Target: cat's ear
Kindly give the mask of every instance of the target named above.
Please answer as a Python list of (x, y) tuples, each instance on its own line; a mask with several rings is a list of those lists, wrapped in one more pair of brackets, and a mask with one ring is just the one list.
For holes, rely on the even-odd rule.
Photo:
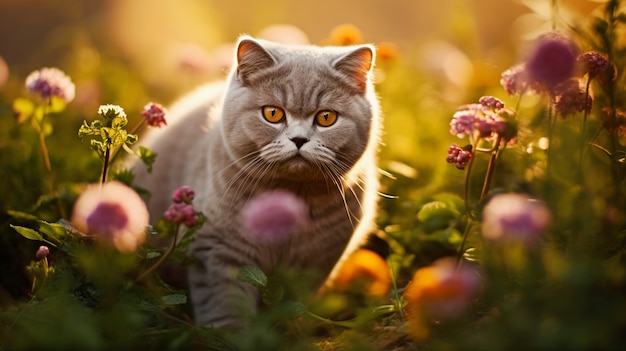
[(348, 79), (349, 83), (361, 93), (365, 92), (371, 69), (372, 69), (374, 61), (374, 48), (368, 45), (364, 46), (361, 46), (336, 60), (333, 64), (334, 68), (340, 72)]
[(249, 84), (251, 76), (260, 71), (270, 67), (276, 63), (273, 57), (264, 49), (260, 43), (248, 37), (245, 37), (240, 40), (237, 47), (237, 75), (244, 84)]

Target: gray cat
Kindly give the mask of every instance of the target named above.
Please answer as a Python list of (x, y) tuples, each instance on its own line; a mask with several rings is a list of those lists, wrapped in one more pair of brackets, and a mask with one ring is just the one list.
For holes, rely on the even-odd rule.
[[(182, 185), (190, 185), (196, 192), (195, 206), (209, 218), (190, 246), (188, 254), (198, 261), (188, 269), (190, 295), (197, 324), (217, 326), (240, 326), (245, 323), (237, 311), (243, 301), (253, 309), (260, 303), (259, 291), (250, 284), (238, 282), (236, 276), (240, 266), (253, 265), (268, 273), (279, 266), (316, 271), (331, 285), (333, 268), (362, 243), (373, 226), (378, 194), (378, 170), (376, 160), (381, 120), (371, 77), (374, 60), (374, 47), (367, 45), (343, 47), (291, 46), (258, 40), (245, 36), (238, 41), (232, 70), (226, 82), (207, 85), (185, 97), (170, 109), (167, 127), (150, 130), (142, 143), (159, 154), (152, 174), (147, 174), (144, 166), (135, 166), (136, 183), (153, 192), (148, 206), (153, 219), (160, 217), (169, 205), (172, 191)], [(281, 243), (262, 245), (248, 241), (240, 220), (240, 210), (253, 195), (274, 189), (290, 191), (304, 200), (309, 210), (309, 222)]]

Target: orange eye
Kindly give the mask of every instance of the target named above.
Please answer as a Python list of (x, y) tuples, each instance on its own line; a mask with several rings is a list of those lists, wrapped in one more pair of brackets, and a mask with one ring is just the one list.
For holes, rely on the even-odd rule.
[(337, 112), (329, 110), (324, 110), (319, 112), (318, 112), (315, 117), (315, 122), (319, 125), (323, 127), (328, 127), (332, 125), (337, 121), (338, 117), (338, 116)]
[(263, 116), (268, 122), (275, 123), (281, 122), (284, 118), (285, 114), (284, 112), (281, 108), (273, 106), (265, 106), (262, 108), (262, 112)]

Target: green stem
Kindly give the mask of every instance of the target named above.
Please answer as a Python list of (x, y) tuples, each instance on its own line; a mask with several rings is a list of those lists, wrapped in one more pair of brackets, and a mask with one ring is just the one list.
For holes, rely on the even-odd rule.
[(101, 182), (103, 185), (106, 181), (108, 172), (110, 155), (111, 144), (107, 142), (107, 145), (103, 161), (103, 169), (101, 178)]
[(158, 261), (139, 276), (135, 280), (135, 282), (140, 282), (152, 274), (158, 268), (170, 257), (177, 245), (178, 233), (181, 224), (177, 224), (174, 232), (175, 234), (170, 246), (166, 252), (160, 257)]
[[(137, 133), (140, 129), (146, 122), (146, 120), (142, 119), (139, 123), (135, 125), (131, 131), (127, 134), (137, 134)], [(122, 148), (123, 147), (117, 147), (110, 159), (110, 163), (113, 164), (117, 158)]]
[(498, 136), (495, 142), (495, 149), (491, 153), (486, 174), (481, 193), (480, 197), (481, 201), (488, 193), (495, 168), (496, 162), (499, 155), (501, 149), (500, 145), (502, 138)]

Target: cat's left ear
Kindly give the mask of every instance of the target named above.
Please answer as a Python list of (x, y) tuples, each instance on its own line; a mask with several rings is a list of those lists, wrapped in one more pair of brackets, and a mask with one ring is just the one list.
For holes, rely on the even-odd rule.
[(249, 83), (252, 76), (256, 73), (275, 64), (275, 60), (263, 47), (258, 41), (248, 37), (243, 37), (239, 42), (237, 48), (237, 74), (240, 80), (245, 84)]
[(347, 54), (334, 61), (333, 66), (346, 77), (351, 85), (361, 93), (365, 92), (370, 73), (374, 64), (374, 47), (367, 45), (359, 47)]

